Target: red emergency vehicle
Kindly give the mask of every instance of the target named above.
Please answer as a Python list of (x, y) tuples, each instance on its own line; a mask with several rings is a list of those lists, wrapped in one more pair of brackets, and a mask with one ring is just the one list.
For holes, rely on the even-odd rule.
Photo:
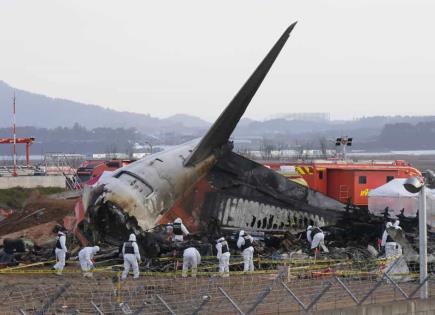
[(77, 170), (77, 175), (79, 179), (81, 184), (83, 184), (93, 179), (101, 176), (104, 171), (113, 171), (119, 168), (127, 165), (133, 162), (135, 160), (89, 160), (84, 162), (83, 162)]
[[(303, 178), (307, 183), (309, 187), (341, 202), (348, 203), (363, 207), (368, 205), (368, 195), (369, 191), (382, 185), (395, 178), (406, 178), (416, 176), (421, 176), (421, 172), (403, 160), (387, 161), (360, 161), (356, 162), (352, 161), (334, 160), (315, 160), (310, 162), (267, 162), (263, 163), (265, 166), (277, 171), (288, 177), (295, 177), (295, 174)], [(288, 171), (294, 168), (294, 172)]]

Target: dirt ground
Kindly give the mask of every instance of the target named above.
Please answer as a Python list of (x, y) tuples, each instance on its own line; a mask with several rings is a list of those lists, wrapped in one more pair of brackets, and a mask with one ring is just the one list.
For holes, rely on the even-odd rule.
[(0, 236), (8, 234), (25, 229), (29, 228), (33, 226), (53, 221), (57, 221), (59, 224), (63, 224), (63, 218), (67, 215), (72, 215), (74, 212), (75, 199), (52, 199), (49, 197), (41, 194), (35, 190), (25, 202), (23, 210), (17, 210), (8, 218), (0, 222)]

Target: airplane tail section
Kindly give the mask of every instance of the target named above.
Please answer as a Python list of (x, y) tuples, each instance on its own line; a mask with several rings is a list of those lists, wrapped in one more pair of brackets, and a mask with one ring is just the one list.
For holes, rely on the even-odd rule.
[(199, 143), (195, 148), (191, 155), (186, 160), (185, 165), (187, 166), (195, 164), (209, 156), (213, 150), (221, 147), (227, 143), (229, 138), (246, 109), (271, 67), (288, 39), (290, 34), (297, 22), (295, 22), (288, 27), (250, 77), (235, 96), (226, 108)]

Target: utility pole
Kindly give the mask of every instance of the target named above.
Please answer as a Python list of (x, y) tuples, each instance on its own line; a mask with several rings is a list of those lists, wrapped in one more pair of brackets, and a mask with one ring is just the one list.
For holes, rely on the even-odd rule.
[(16, 148), (16, 106), (15, 100), (16, 102), (15, 94), (14, 92), (13, 103), (13, 174), (12, 174), (15, 178), (17, 175), (17, 167)]
[(427, 219), (426, 214), (427, 203), (426, 198), (426, 192), (427, 188), (423, 185), (420, 191), (419, 196), (419, 251), (420, 259), (419, 263), (420, 271), (420, 283), (424, 283), (420, 291), (420, 299), (428, 299), (428, 281), (426, 281), (427, 273), (428, 273), (427, 268), (427, 227), (426, 223)]
[(426, 190), (435, 188), (435, 174), (430, 170), (423, 171), (423, 178), (411, 177), (406, 180), (403, 185), (406, 190), (411, 193), (418, 193), (419, 203), (419, 210), (418, 214), (419, 220), (419, 260), (420, 282), (421, 286), (420, 293), (420, 299), (428, 299), (427, 264), (427, 211)]
[(145, 141), (145, 143), (149, 145), (150, 149), (150, 154), (154, 153), (153, 152), (153, 146), (151, 142)]

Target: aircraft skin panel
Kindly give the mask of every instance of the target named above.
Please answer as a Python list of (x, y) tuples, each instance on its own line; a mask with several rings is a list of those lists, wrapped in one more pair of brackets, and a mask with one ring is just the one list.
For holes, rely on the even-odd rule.
[[(184, 157), (188, 155), (193, 145), (181, 147), (174, 151), (164, 152), (151, 155), (124, 167), (116, 171), (113, 176), (109, 178), (103, 183), (104, 187), (104, 192), (100, 200), (103, 204), (109, 202), (114, 204), (130, 217), (135, 217), (137, 220), (141, 229), (146, 230), (150, 229), (156, 225), (165, 212), (172, 208), (177, 200), (192, 189), (195, 185), (213, 166), (216, 160), (213, 154), (193, 167), (187, 168), (183, 167)], [(148, 196), (144, 196), (133, 189), (135, 184), (121, 181), (123, 174), (131, 174), (136, 177), (138, 181), (146, 183), (152, 191)], [(85, 209), (95, 208), (95, 205), (88, 204)]]
[(201, 208), (204, 203), (204, 199), (208, 192), (212, 191), (212, 187), (209, 185), (208, 181), (202, 178), (187, 192), (181, 197), (176, 201), (172, 208), (168, 211), (162, 216), (158, 218), (157, 224), (166, 224), (172, 222), (177, 218), (181, 218), (186, 226), (193, 232), (198, 231), (202, 228), (200, 218)]

